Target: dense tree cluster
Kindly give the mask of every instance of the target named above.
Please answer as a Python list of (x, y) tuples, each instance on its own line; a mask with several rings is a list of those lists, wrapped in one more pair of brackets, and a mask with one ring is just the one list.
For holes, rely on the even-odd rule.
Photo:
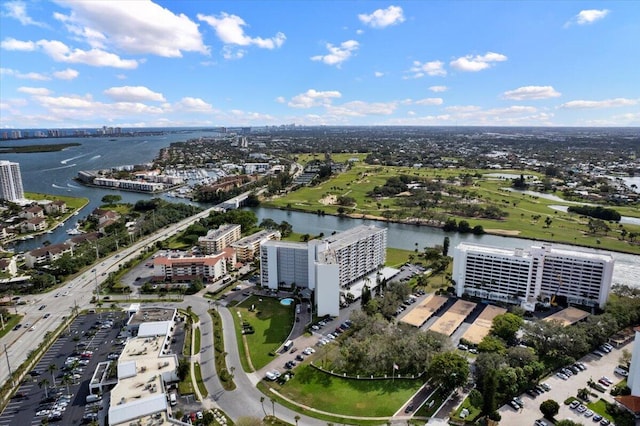
[(580, 206), (568, 206), (568, 212), (575, 213), (582, 215), (591, 217), (602, 220), (609, 221), (619, 222), (621, 218), (620, 213), (613, 209), (607, 208), (600, 206), (595, 206), (584, 205)]
[(383, 186), (375, 186), (368, 196), (375, 197), (385, 197), (394, 196), (400, 193), (407, 191), (408, 185), (412, 180), (409, 176), (405, 175), (401, 175), (399, 176), (395, 176), (388, 178)]
[(350, 315), (353, 322), (351, 334), (341, 343), (339, 357), (333, 361), (333, 369), (346, 372), (351, 375), (392, 375), (394, 371), (394, 364), (398, 366), (397, 374), (420, 374), (428, 370), (430, 363), (435, 355), (448, 348), (450, 344), (445, 336), (431, 332), (424, 332), (412, 327), (404, 326), (391, 322), (379, 315), (370, 316), (359, 311), (355, 311)]

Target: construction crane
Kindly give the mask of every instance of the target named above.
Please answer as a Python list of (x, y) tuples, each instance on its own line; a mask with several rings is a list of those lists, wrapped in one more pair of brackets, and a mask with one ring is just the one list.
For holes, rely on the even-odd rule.
[(558, 279), (558, 285), (556, 291), (553, 295), (550, 301), (550, 304), (555, 307), (556, 305), (557, 307), (556, 298), (557, 296), (559, 291), (563, 284), (560, 274), (556, 274), (556, 278)]

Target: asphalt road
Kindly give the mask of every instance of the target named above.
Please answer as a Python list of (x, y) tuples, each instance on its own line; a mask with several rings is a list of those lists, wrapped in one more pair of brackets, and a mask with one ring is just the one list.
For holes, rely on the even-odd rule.
[[(81, 309), (85, 309), (91, 306), (90, 302), (98, 284), (102, 283), (110, 272), (117, 271), (120, 265), (140, 254), (147, 247), (154, 243), (165, 239), (185, 229), (194, 222), (209, 215), (217, 207), (213, 207), (173, 225), (167, 227), (123, 250), (106, 258), (102, 259), (77, 277), (67, 281), (61, 286), (47, 293), (21, 297), (27, 304), (11, 307), (24, 316), (21, 322), (23, 327), (15, 331), (11, 331), (0, 339), (0, 357), (5, 358), (4, 348), (6, 348), (12, 371), (26, 360), (29, 353), (37, 348), (42, 341), (46, 332), (53, 331), (62, 322), (62, 318), (71, 314), (73, 308), (75, 304)], [(0, 383), (9, 380), (9, 370), (6, 362), (1, 362), (0, 367)], [(45, 309), (39, 310), (41, 305), (45, 305)], [(49, 318), (44, 318), (46, 313), (50, 314)]]

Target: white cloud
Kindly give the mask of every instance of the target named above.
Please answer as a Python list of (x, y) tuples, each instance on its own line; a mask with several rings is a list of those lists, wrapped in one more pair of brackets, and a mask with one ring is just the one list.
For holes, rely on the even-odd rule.
[(45, 88), (25, 87), (20, 87), (16, 90), (19, 92), (31, 95), (46, 96), (50, 95), (52, 93), (49, 89)]
[(375, 73), (374, 71), (374, 76), (378, 78), (383, 76), (386, 75), (382, 72), (376, 71)]
[(90, 96), (83, 97), (75, 96), (62, 96), (58, 97), (44, 96), (39, 96), (38, 100), (43, 107), (55, 110), (66, 109), (83, 110), (87, 112), (95, 113), (95, 104)]
[(196, 112), (209, 113), (214, 111), (212, 105), (206, 102), (200, 98), (188, 97), (183, 97), (180, 101), (174, 104), (173, 108), (178, 110), (192, 112)]
[(342, 42), (338, 47), (330, 43), (325, 44), (329, 52), (327, 55), (318, 55), (311, 57), (311, 60), (323, 62), (328, 65), (335, 65), (339, 68), (341, 64), (352, 56), (359, 47), (359, 43), (354, 40), (349, 40)]
[(608, 99), (599, 101), (581, 100), (570, 101), (561, 105), (560, 108), (567, 109), (588, 109), (611, 108), (619, 107), (632, 106), (636, 105), (640, 102), (636, 99), (620, 98), (613, 99)]
[(422, 78), (425, 74), (431, 76), (446, 76), (447, 72), (444, 68), (444, 62), (437, 60), (423, 63), (419, 61), (414, 61), (411, 67), (408, 72), (412, 73), (411, 78)]
[(385, 9), (378, 9), (370, 14), (359, 14), (358, 17), (361, 22), (373, 28), (384, 28), (404, 22), (405, 20), (403, 13), (403, 9), (401, 7), (392, 5)]
[(337, 106), (331, 105), (327, 105), (327, 112), (332, 115), (337, 116), (352, 116), (359, 117), (369, 115), (391, 115), (397, 107), (397, 102), (378, 102), (370, 103), (362, 101), (353, 101)]
[(482, 109), (480, 106), (470, 105), (464, 105), (460, 106), (454, 106), (446, 107), (445, 109), (450, 112), (456, 113), (457, 112), (471, 112), (478, 111)]
[(0, 47), (3, 49), (13, 51), (32, 51), (36, 49), (36, 44), (31, 41), (23, 41), (17, 40), (13, 38), (7, 38), (0, 43)]
[(78, 77), (79, 73), (78, 71), (70, 68), (60, 71), (54, 72), (53, 75), (55, 78), (63, 80), (72, 80)]
[(87, 51), (79, 49), (71, 49), (66, 45), (59, 41), (41, 40), (36, 43), (49, 56), (56, 61), (70, 63), (80, 63), (92, 66), (101, 67), (111, 67), (129, 69), (135, 69), (138, 65), (138, 61), (131, 59), (121, 59), (118, 55), (95, 48)]
[(71, 9), (72, 13), (66, 17), (57, 13), (56, 18), (66, 23), (69, 31), (86, 39), (93, 48), (104, 48), (103, 44), (114, 46), (128, 53), (141, 54), (152, 54), (164, 57), (181, 57), (183, 51), (209, 54), (209, 49), (204, 44), (197, 24), (184, 14), (177, 14), (151, 1), (134, 1), (123, 3), (118, 1), (102, 0), (83, 1), (67, 0), (57, 0), (58, 3)]
[(450, 66), (460, 71), (473, 72), (477, 72), (491, 67), (493, 62), (502, 62), (508, 59), (505, 55), (488, 51), (485, 55), (467, 55), (454, 60), (450, 62)]
[(225, 45), (222, 50), (222, 54), (224, 59), (229, 60), (234, 60), (243, 58), (247, 50), (231, 47), (233, 46)]
[(581, 11), (564, 25), (566, 29), (573, 24), (584, 25), (588, 25), (600, 20), (604, 18), (611, 12), (607, 9), (603, 9), (599, 10), (595, 9), (590, 9), (588, 10), (583, 10)]
[(441, 98), (425, 98), (423, 99), (417, 100), (413, 102), (413, 104), (418, 105), (442, 105), (443, 103), (443, 99)]
[(430, 85), (429, 90), (435, 93), (439, 93), (444, 92), (448, 90), (448, 87), (443, 85), (439, 85), (435, 86), (431, 86)]
[[(245, 34), (244, 28), (247, 24), (241, 17), (223, 12), (218, 16), (199, 14), (197, 15), (198, 19), (207, 23), (215, 30), (217, 36), (225, 45), (248, 46), (254, 46), (265, 49), (273, 49), (281, 47), (286, 39), (285, 33), (279, 32), (272, 37), (268, 38), (256, 37), (252, 37)], [(228, 59), (230, 58), (237, 59), (243, 56), (244, 51), (241, 56), (231, 54), (228, 48), (224, 58)]]
[(286, 99), (282, 96), (278, 96), (275, 100), (277, 103), (282, 103), (280, 104), (286, 103)]
[(545, 99), (557, 97), (561, 96), (561, 93), (557, 92), (552, 86), (524, 86), (518, 88), (514, 90), (507, 91), (503, 93), (503, 98), (513, 100), (528, 100)]
[(317, 91), (313, 89), (309, 89), (307, 92), (299, 94), (293, 97), (287, 105), (294, 108), (309, 108), (317, 106), (325, 106), (331, 103), (332, 99), (339, 98), (343, 95), (338, 91)]
[(17, 0), (15, 1), (9, 1), (3, 4), (3, 8), (6, 10), (2, 14), (2, 16), (6, 16), (17, 20), (23, 25), (33, 25), (41, 27), (45, 27), (47, 26), (43, 23), (35, 21), (28, 15), (26, 8), (26, 4), (22, 1)]
[(161, 93), (154, 92), (144, 86), (122, 86), (120, 87), (113, 87), (104, 91), (104, 94), (108, 96), (115, 101), (128, 102), (155, 101), (162, 102), (166, 100)]

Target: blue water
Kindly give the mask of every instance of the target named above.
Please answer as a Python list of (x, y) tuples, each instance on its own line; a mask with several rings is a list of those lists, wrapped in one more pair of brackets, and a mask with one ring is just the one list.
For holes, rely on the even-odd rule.
[(280, 304), (286, 306), (290, 306), (294, 301), (294, 299), (290, 298), (287, 298), (280, 300)]
[[(114, 141), (109, 138), (63, 138), (2, 142), (11, 145), (23, 145), (76, 142), (82, 145), (56, 152), (23, 154), (1, 154), (0, 159), (19, 162), (25, 191), (90, 198), (90, 202), (77, 217), (73, 217), (64, 227), (58, 228), (51, 234), (47, 234), (16, 244), (15, 251), (26, 251), (42, 246), (44, 242), (59, 243), (68, 239), (65, 229), (73, 227), (76, 221), (86, 216), (95, 208), (100, 206), (102, 197), (114, 193), (122, 196), (123, 201), (132, 203), (152, 196), (146, 194), (114, 191), (83, 186), (72, 180), (80, 170), (95, 169), (150, 162), (159, 152), (161, 148), (169, 146), (171, 142), (184, 141), (202, 136), (212, 136), (212, 133), (194, 129), (186, 132), (165, 134), (158, 136), (138, 136), (118, 138)], [(373, 224), (388, 228), (388, 247), (412, 250), (442, 244), (445, 236), (450, 236), (451, 248), (463, 241), (502, 247), (523, 248), (535, 243), (530, 240), (489, 235), (447, 234), (437, 228), (328, 216), (263, 208), (252, 209), (258, 217), (258, 223), (267, 217), (277, 222), (286, 221), (292, 225), (294, 231), (303, 234), (317, 235), (321, 232), (328, 235), (362, 224)], [(625, 284), (636, 287), (640, 286), (640, 256), (621, 253), (611, 253), (616, 260), (613, 279), (613, 284)], [(597, 250), (604, 253), (610, 252)]]

